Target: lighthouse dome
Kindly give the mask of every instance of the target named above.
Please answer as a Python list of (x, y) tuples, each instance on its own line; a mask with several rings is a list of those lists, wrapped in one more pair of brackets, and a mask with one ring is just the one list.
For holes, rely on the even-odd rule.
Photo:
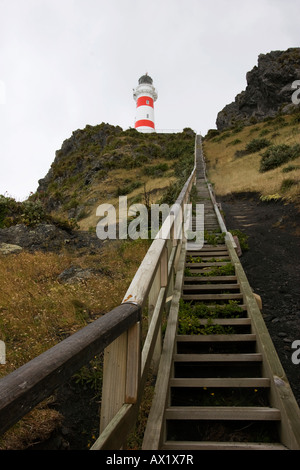
[(151, 77), (147, 74), (146, 74), (142, 76), (141, 76), (139, 80), (138, 81), (139, 84), (151, 84), (152, 86), (153, 81)]

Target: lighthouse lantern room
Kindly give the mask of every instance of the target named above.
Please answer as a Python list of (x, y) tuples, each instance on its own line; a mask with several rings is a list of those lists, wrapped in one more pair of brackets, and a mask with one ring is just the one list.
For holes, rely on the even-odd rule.
[(138, 82), (139, 84), (133, 91), (133, 97), (136, 102), (136, 110), (135, 127), (138, 131), (145, 132), (155, 132), (154, 115), (154, 103), (157, 98), (157, 91), (153, 85), (153, 81), (151, 77), (146, 73), (145, 75), (141, 76)]

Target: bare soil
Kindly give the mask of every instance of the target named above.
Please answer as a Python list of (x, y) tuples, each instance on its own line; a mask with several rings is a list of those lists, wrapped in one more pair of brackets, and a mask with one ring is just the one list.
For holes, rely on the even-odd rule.
[(298, 404), (300, 404), (300, 364), (293, 364), (292, 355), (295, 350), (292, 346), (293, 341), (300, 340), (300, 274), (299, 270), (300, 248), (300, 212), (291, 204), (285, 204), (281, 201), (261, 202), (257, 193), (245, 193), (216, 198), (221, 204), (226, 223), (227, 229), (238, 229), (248, 235), (249, 250), (242, 253), (241, 261), (252, 289), (261, 296), (263, 308), (262, 313), (269, 332)]

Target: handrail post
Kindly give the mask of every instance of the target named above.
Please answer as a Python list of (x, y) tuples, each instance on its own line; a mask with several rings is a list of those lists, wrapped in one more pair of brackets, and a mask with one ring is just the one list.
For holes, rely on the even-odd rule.
[(125, 402), (126, 390), (127, 355), (128, 348), (127, 331), (122, 334), (106, 348), (104, 352), (103, 381), (100, 420), (100, 433), (104, 430), (109, 423), (120, 409)]
[(135, 404), (138, 399), (138, 395), (141, 376), (141, 320), (137, 322), (110, 344), (104, 351), (103, 382), (101, 406), (100, 419), (100, 434), (115, 416), (124, 404)]
[(138, 322), (130, 328), (127, 333), (127, 367), (126, 376), (125, 399), (125, 404), (134, 404), (137, 402), (141, 375), (141, 322)]
[[(156, 272), (149, 294), (148, 301), (148, 322), (150, 326), (158, 297), (161, 287), (161, 263), (159, 263)], [(151, 363), (152, 365), (153, 372), (156, 373), (158, 369), (161, 353), (162, 342), (162, 338), (161, 325), (160, 326), (157, 335), (157, 339)]]

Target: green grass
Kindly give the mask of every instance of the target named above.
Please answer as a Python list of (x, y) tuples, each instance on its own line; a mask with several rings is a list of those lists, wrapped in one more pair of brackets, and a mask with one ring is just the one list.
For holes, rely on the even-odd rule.
[(215, 130), (210, 130), (205, 137), (203, 145), (209, 179), (213, 183), (215, 192), (217, 196), (229, 195), (233, 193), (254, 192), (258, 193), (262, 200), (267, 200), (275, 194), (281, 199), (299, 204), (300, 200), (299, 185), (294, 184), (287, 188), (283, 182), (285, 178), (284, 172), (293, 172), (292, 179), (296, 181), (300, 180), (300, 112), (289, 115), (280, 115), (252, 125), (236, 127), (222, 132)]

